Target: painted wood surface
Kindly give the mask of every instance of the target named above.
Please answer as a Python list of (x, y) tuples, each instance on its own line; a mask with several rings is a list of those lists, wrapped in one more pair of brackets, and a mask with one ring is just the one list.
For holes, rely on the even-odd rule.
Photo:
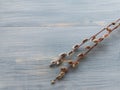
[(68, 52), (74, 44), (81, 42), (85, 38), (87, 38), (94, 34), (98, 31), (105, 25), (119, 18), (120, 18), (120, 0), (75, 0), (77, 1), (69, 0), (36, 0), (0, 0), (0, 90), (119, 90), (120, 88), (120, 55), (120, 28), (113, 32), (110, 37), (105, 40), (94, 49), (89, 54), (80, 64), (78, 68), (71, 72), (67, 74), (65, 78), (61, 81), (57, 82), (55, 85), (51, 85), (50, 82), (56, 76), (59, 71), (59, 68), (49, 68), (50, 61), (60, 53), (63, 52)]

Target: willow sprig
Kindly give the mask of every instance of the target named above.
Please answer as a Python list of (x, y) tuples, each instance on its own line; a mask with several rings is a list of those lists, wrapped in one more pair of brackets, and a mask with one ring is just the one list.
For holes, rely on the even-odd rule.
[[(120, 27), (120, 19), (116, 20), (116, 21), (111, 23), (105, 27), (97, 33), (93, 35), (89, 38), (84, 39), (80, 44), (77, 44), (73, 46), (72, 50), (67, 53), (64, 53), (60, 54), (58, 59), (51, 62), (50, 67), (58, 66), (62, 64), (62, 63), (66, 63), (66, 62), (68, 63), (68, 67), (64, 67), (60, 68), (60, 72), (59, 73), (54, 80), (51, 81), (52, 85), (53, 84), (58, 80), (62, 79), (69, 70), (70, 68), (74, 68), (79, 64), (82, 59), (83, 58), (95, 47), (102, 41), (108, 37), (111, 33), (113, 31)], [(75, 60), (73, 60), (71, 59), (75, 52), (86, 43), (88, 42), (89, 41), (93, 42), (93, 45), (85, 46), (85, 51), (82, 52), (78, 54)], [(99, 37), (96, 36), (100, 35), (102, 32), (106, 31), (107, 31), (106, 33)], [(68, 61), (66, 57), (70, 57), (70, 58)]]

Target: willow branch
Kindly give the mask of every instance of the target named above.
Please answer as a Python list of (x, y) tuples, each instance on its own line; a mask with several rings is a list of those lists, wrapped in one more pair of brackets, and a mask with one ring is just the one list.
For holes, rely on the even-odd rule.
[[(72, 66), (72, 68), (74, 68), (79, 64), (81, 59), (83, 58), (93, 49), (101, 42), (111, 34), (111, 32), (115, 30), (120, 27), (120, 19), (116, 20), (115, 22), (113, 22), (104, 28), (94, 35), (87, 39), (84, 39), (79, 45), (75, 45), (71, 51), (67, 54), (65, 53), (61, 54), (59, 58), (57, 59), (59, 60), (55, 60), (57, 61), (52, 62), (51, 67), (53, 65), (54, 66), (55, 65), (59, 65), (64, 62), (65, 64), (67, 62), (68, 63), (68, 67), (62, 67), (60, 70), (60, 72), (55, 79), (50, 82), (53, 84), (58, 80), (62, 79)], [(78, 54), (76, 60), (72, 61), (74, 60), (66, 60), (65, 57), (68, 56), (72, 56), (76, 51), (78, 49), (84, 44), (89, 41), (92, 41), (94, 44), (91, 46), (87, 46), (85, 47), (86, 51)], [(96, 38), (96, 36), (97, 36), (103, 32), (104, 31), (106, 30), (108, 32), (106, 33), (99, 38)], [(113, 25), (115, 27), (111, 28), (109, 28)]]

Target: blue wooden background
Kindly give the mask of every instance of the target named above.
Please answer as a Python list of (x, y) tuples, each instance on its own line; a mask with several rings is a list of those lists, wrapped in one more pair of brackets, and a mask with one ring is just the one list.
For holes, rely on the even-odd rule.
[(62, 52), (68, 52), (74, 44), (78, 43), (85, 38), (87, 38), (94, 34), (98, 31), (104, 26), (113, 21), (120, 18), (120, 0), (0, 0), (0, 90), (120, 90), (120, 48), (120, 28), (113, 32), (111, 36), (100, 44), (93, 50), (89, 54), (83, 61), (81, 61), (80, 65), (76, 70), (71, 72), (61, 81), (52, 86), (49, 81), (53, 79), (58, 74), (59, 68), (53, 69), (49, 68), (49, 64), (52, 59)]

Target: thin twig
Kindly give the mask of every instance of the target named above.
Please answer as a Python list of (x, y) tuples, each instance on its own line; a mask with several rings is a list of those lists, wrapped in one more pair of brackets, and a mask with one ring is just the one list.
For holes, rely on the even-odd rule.
[[(109, 36), (111, 32), (118, 28), (120, 25), (120, 19), (116, 20), (115, 22), (113, 22), (104, 28), (94, 35), (87, 39), (85, 39), (82, 41), (83, 42), (79, 44), (74, 46), (73, 48), (68, 54), (64, 53), (60, 55), (60, 58), (52, 63), (51, 66), (54, 65), (59, 65), (64, 62), (67, 62), (69, 66), (68, 67), (64, 67), (60, 69), (60, 72), (57, 77), (53, 80), (52, 81), (51, 83), (53, 84), (58, 80), (62, 79), (71, 67), (74, 68), (79, 64), (81, 59), (83, 58), (95, 47), (102, 41)], [(91, 40), (94, 44), (91, 46), (86, 46), (85, 49), (88, 49), (86, 51), (79, 54), (77, 56), (76, 60), (72, 61), (74, 60), (66, 60), (65, 57), (68, 56), (72, 56), (76, 51), (78, 49), (84, 44), (89, 41)], [(96, 39), (96, 35), (97, 36), (103, 32), (104, 31), (106, 30), (108, 32), (102, 36), (101, 37)], [(113, 28), (109, 28), (113, 25), (114, 27)]]

